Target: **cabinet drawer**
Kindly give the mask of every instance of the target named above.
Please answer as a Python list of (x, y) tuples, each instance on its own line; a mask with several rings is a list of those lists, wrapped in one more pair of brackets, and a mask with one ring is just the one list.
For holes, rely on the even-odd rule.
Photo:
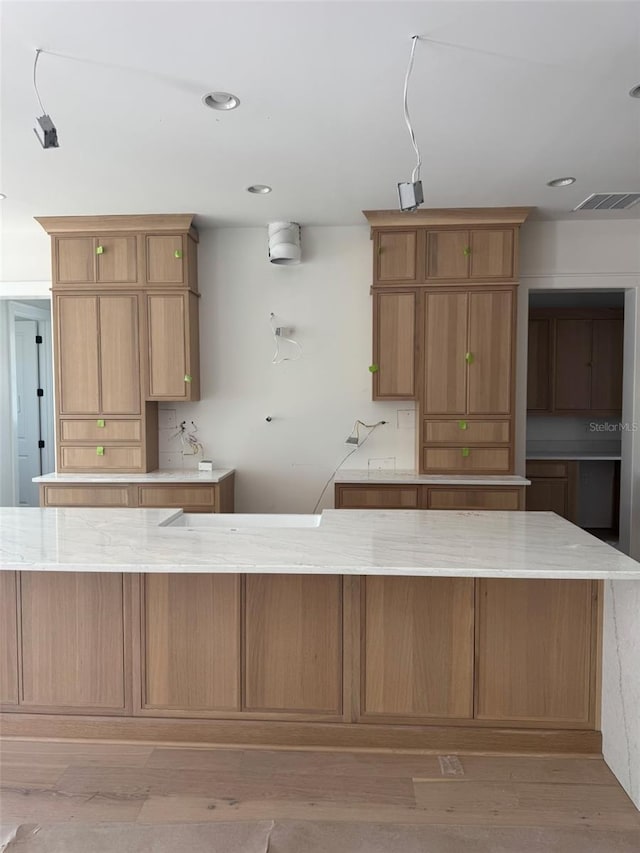
[(71, 486), (46, 486), (42, 487), (41, 506), (58, 507), (131, 507), (130, 492), (127, 486)]
[(563, 461), (541, 460), (527, 460), (526, 465), (526, 475), (529, 477), (560, 477), (564, 478), (568, 477), (569, 467), (568, 462)]
[(72, 420), (65, 419), (60, 421), (60, 441), (90, 441), (96, 443), (103, 441), (140, 441), (142, 437), (141, 432), (141, 422), (137, 420), (116, 420), (112, 419)]
[(510, 439), (510, 421), (478, 421), (461, 419), (463, 420), (444, 420), (440, 421), (424, 420), (424, 443), (444, 443), (449, 444), (454, 443), (467, 444), (471, 442), (495, 444), (508, 443)]
[(216, 505), (215, 487), (211, 485), (177, 486), (140, 486), (138, 492), (138, 503), (140, 507), (177, 507), (188, 509), (206, 507), (213, 511)]
[(520, 489), (496, 489), (492, 488), (484, 489), (471, 488), (465, 489), (459, 488), (443, 489), (429, 489), (427, 503), (428, 509), (445, 509), (450, 510), (463, 509), (475, 509), (512, 511), (520, 509)]
[(346, 487), (338, 486), (336, 490), (336, 508), (387, 509), (416, 509), (419, 505), (418, 495), (419, 491), (418, 486), (411, 487), (387, 486), (355, 487)]
[[(490, 447), (479, 447), (475, 446), (470, 448), (454, 447), (424, 447), (422, 460), (424, 472), (448, 472), (452, 473), (461, 472), (510, 473), (510, 448)], [(467, 450), (468, 454), (463, 453)]]
[(103, 445), (103, 454), (98, 456), (97, 447), (93, 445), (80, 446), (62, 445), (60, 449), (60, 469), (68, 471), (98, 471), (102, 470), (115, 471), (122, 471), (143, 470), (142, 454), (141, 446)]

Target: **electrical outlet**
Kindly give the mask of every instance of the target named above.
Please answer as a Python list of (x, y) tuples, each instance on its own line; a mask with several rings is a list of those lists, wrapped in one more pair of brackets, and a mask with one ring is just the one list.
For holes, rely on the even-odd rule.
[(184, 461), (182, 455), (178, 453), (159, 453), (160, 458), (161, 468), (170, 470), (182, 468)]
[(396, 467), (396, 457), (383, 457), (379, 458), (368, 458), (368, 470), (371, 471), (389, 470), (393, 471)]
[(345, 443), (345, 444), (359, 446), (359, 439), (355, 436), (351, 436), (351, 435), (346, 438)]
[(159, 429), (172, 429), (177, 428), (176, 409), (160, 409), (158, 411), (158, 423)]
[(415, 429), (415, 410), (411, 409), (399, 409), (397, 412), (397, 429)]
[(275, 328), (275, 335), (280, 337), (287, 338), (291, 338), (294, 332), (294, 328), (285, 326), (279, 326)]

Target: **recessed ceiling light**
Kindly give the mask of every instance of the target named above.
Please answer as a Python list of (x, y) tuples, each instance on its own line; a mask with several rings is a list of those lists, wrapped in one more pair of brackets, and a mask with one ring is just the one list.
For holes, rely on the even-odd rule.
[(0, 200), (5, 199), (7, 198), (6, 194), (0, 192)]
[(547, 182), (547, 186), (552, 187), (565, 187), (575, 183), (576, 179), (577, 178), (569, 176), (565, 177), (553, 179)]
[(640, 84), (639, 84), (635, 86), (629, 91), (629, 95), (634, 98), (640, 98)]
[(238, 107), (240, 103), (238, 96), (225, 92), (216, 91), (203, 96), (202, 100), (205, 105), (213, 109), (224, 111), (232, 110)]
[(259, 184), (248, 186), (247, 191), (254, 194), (269, 194), (272, 190), (271, 186)]

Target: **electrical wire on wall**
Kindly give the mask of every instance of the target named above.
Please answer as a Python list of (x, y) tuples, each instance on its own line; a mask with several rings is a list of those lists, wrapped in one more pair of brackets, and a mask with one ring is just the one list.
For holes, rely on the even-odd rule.
[[(335, 475), (340, 468), (349, 457), (365, 444), (376, 428), (387, 423), (387, 421), (382, 420), (374, 424), (366, 424), (360, 420), (356, 420), (350, 434), (347, 439), (346, 443), (350, 444), (354, 444), (353, 448), (344, 456), (333, 471), (326, 482), (314, 507), (312, 513), (316, 513), (329, 486)], [(365, 437), (360, 441), (359, 427), (363, 427), (369, 430)], [(356, 439), (352, 442), (350, 439)]]
[(57, 130), (51, 118), (46, 112), (37, 85), (37, 69), (39, 57), (42, 50), (37, 48), (35, 56), (33, 70), (33, 84), (38, 103), (43, 114), (36, 119), (43, 133), (42, 139), (35, 128), (33, 130), (41, 145), (45, 149), (59, 147)]
[[(291, 331), (286, 327), (276, 325), (276, 317), (273, 311), (270, 315), (270, 323), (275, 344), (275, 349), (272, 361), (273, 364), (279, 364), (285, 361), (294, 361), (299, 360), (302, 356), (302, 348), (298, 341), (290, 337)], [(291, 355), (282, 355), (280, 348), (282, 340), (292, 346)]]
[(412, 182), (420, 181), (420, 177), (422, 161), (421, 155), (418, 147), (408, 108), (408, 90), (410, 77), (413, 69), (415, 49), (420, 36), (414, 35), (412, 38), (412, 44), (409, 63), (405, 77), (403, 98), (404, 116), (416, 157), (417, 162), (412, 172)]

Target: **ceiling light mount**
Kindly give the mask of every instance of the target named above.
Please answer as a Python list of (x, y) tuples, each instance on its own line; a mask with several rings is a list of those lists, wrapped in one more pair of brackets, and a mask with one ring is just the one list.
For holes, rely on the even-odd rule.
[(35, 128), (33, 130), (43, 149), (58, 148), (59, 144), (57, 134), (57, 130), (52, 120), (44, 108), (37, 86), (37, 67), (40, 53), (43, 52), (42, 49), (36, 49), (33, 71), (33, 84), (39, 105), (42, 111), (42, 115), (36, 118), (36, 120), (40, 126), (43, 134), (42, 139)]
[(640, 84), (639, 84), (635, 86), (629, 91), (629, 96), (638, 99), (640, 99)]
[(401, 211), (415, 211), (424, 201), (422, 186), (420, 175), (422, 160), (409, 114), (408, 103), (408, 87), (414, 61), (415, 48), (420, 36), (413, 35), (409, 62), (405, 77), (403, 98), (404, 116), (412, 145), (416, 155), (416, 165), (412, 171), (411, 182), (398, 182), (399, 205)]
[(270, 186), (261, 184), (254, 184), (247, 187), (247, 192), (254, 194), (263, 195), (272, 192), (272, 188)]
[(207, 107), (221, 111), (229, 111), (237, 108), (240, 104), (240, 99), (231, 93), (219, 91), (215, 91), (207, 94), (202, 97), (202, 101)]
[(576, 178), (571, 176), (564, 177), (553, 179), (547, 182), (547, 186), (555, 188), (569, 186), (576, 182)]

